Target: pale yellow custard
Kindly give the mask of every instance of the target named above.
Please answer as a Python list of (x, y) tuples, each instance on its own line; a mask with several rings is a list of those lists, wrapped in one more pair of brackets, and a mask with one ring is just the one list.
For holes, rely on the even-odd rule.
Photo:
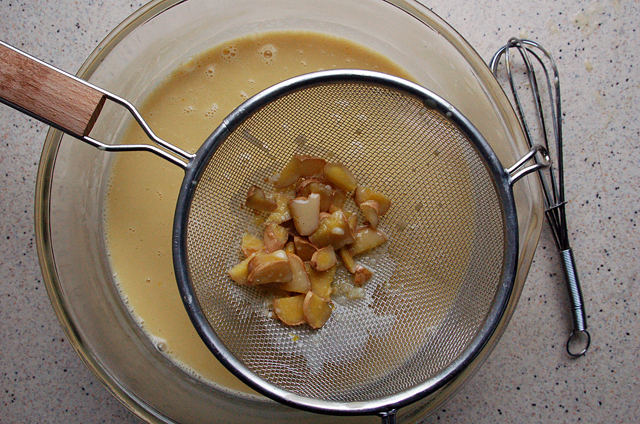
[[(206, 380), (232, 389), (251, 393), (252, 391), (230, 374), (215, 358), (200, 339), (192, 325), (181, 301), (173, 271), (171, 247), (172, 226), (178, 192), (184, 174), (181, 169), (150, 153), (120, 153), (115, 160), (107, 202), (106, 217), (107, 239), (112, 266), (122, 294), (131, 312), (158, 348), (189, 372)], [(408, 74), (384, 56), (345, 39), (311, 32), (270, 32), (236, 39), (187, 60), (148, 96), (141, 108), (142, 114), (152, 129), (162, 138), (193, 153), (229, 113), (243, 101), (262, 90), (290, 77), (322, 69), (345, 68), (370, 69), (409, 78)], [(123, 144), (147, 143), (147, 138), (136, 125), (125, 134)]]

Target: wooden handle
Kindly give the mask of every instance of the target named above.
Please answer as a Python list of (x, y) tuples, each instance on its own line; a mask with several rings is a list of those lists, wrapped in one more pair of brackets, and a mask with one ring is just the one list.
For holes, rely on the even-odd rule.
[(0, 98), (11, 106), (29, 114), (42, 121), (58, 128), (75, 136), (84, 136), (89, 134), (105, 102), (105, 97), (103, 93), (75, 78), (11, 47), (0, 41)]

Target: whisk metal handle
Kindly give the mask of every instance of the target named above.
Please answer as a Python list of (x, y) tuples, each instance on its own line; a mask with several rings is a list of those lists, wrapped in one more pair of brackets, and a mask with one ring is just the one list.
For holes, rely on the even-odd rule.
[(587, 320), (579, 281), (572, 250), (573, 249), (570, 248), (560, 251), (571, 305), (571, 309), (573, 321), (573, 331), (568, 340), (566, 346), (567, 351), (571, 356), (578, 357), (584, 355), (589, 348), (590, 340), (590, 336), (587, 330)]

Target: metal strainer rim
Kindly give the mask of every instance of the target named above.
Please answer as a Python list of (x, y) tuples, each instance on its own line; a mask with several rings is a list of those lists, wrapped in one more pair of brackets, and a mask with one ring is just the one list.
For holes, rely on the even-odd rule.
[[(383, 414), (414, 402), (440, 389), (462, 372), (484, 348), (499, 324), (511, 295), (516, 273), (518, 252), (518, 228), (515, 204), (511, 187), (513, 180), (482, 135), (463, 114), (439, 96), (419, 85), (403, 79), (378, 72), (357, 70), (330, 70), (311, 73), (290, 79), (263, 91), (245, 102), (229, 115), (204, 143), (187, 166), (177, 203), (173, 231), (173, 251), (174, 267), (180, 293), (189, 316), (200, 337), (215, 356), (226, 368), (247, 385), (264, 395), (286, 405), (313, 412), (338, 415), (354, 415)], [(505, 251), (501, 281), (485, 322), (462, 354), (438, 375), (420, 384), (396, 394), (365, 402), (346, 402), (326, 401), (298, 395), (282, 389), (259, 377), (234, 356), (223, 344), (210, 325), (198, 301), (187, 267), (187, 226), (191, 203), (198, 181), (217, 149), (238, 126), (265, 105), (284, 95), (309, 86), (339, 82), (362, 82), (394, 88), (421, 99), (425, 105), (446, 115), (454, 125), (472, 141), (492, 178), (501, 207), (505, 229)]]

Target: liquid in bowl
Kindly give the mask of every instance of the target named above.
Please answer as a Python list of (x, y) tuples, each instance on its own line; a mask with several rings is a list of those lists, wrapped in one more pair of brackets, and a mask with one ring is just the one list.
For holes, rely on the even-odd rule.
[[(143, 152), (120, 154), (114, 161), (109, 186), (105, 216), (106, 235), (111, 263), (120, 292), (132, 315), (159, 350), (187, 372), (211, 384), (246, 393), (255, 393), (222, 366), (203, 343), (193, 327), (183, 306), (175, 279), (171, 255), (172, 224), (176, 201), (183, 175), (182, 170), (152, 155)], [(281, 81), (302, 74), (323, 69), (350, 68), (375, 70), (409, 79), (413, 79), (402, 67), (377, 52), (346, 39), (315, 32), (278, 31), (260, 33), (231, 40), (186, 60), (149, 95), (140, 109), (151, 128), (161, 137), (188, 151), (195, 152), (200, 145), (231, 111), (252, 95)], [(137, 144), (146, 142), (146, 136), (134, 125), (124, 134), (123, 143)]]

